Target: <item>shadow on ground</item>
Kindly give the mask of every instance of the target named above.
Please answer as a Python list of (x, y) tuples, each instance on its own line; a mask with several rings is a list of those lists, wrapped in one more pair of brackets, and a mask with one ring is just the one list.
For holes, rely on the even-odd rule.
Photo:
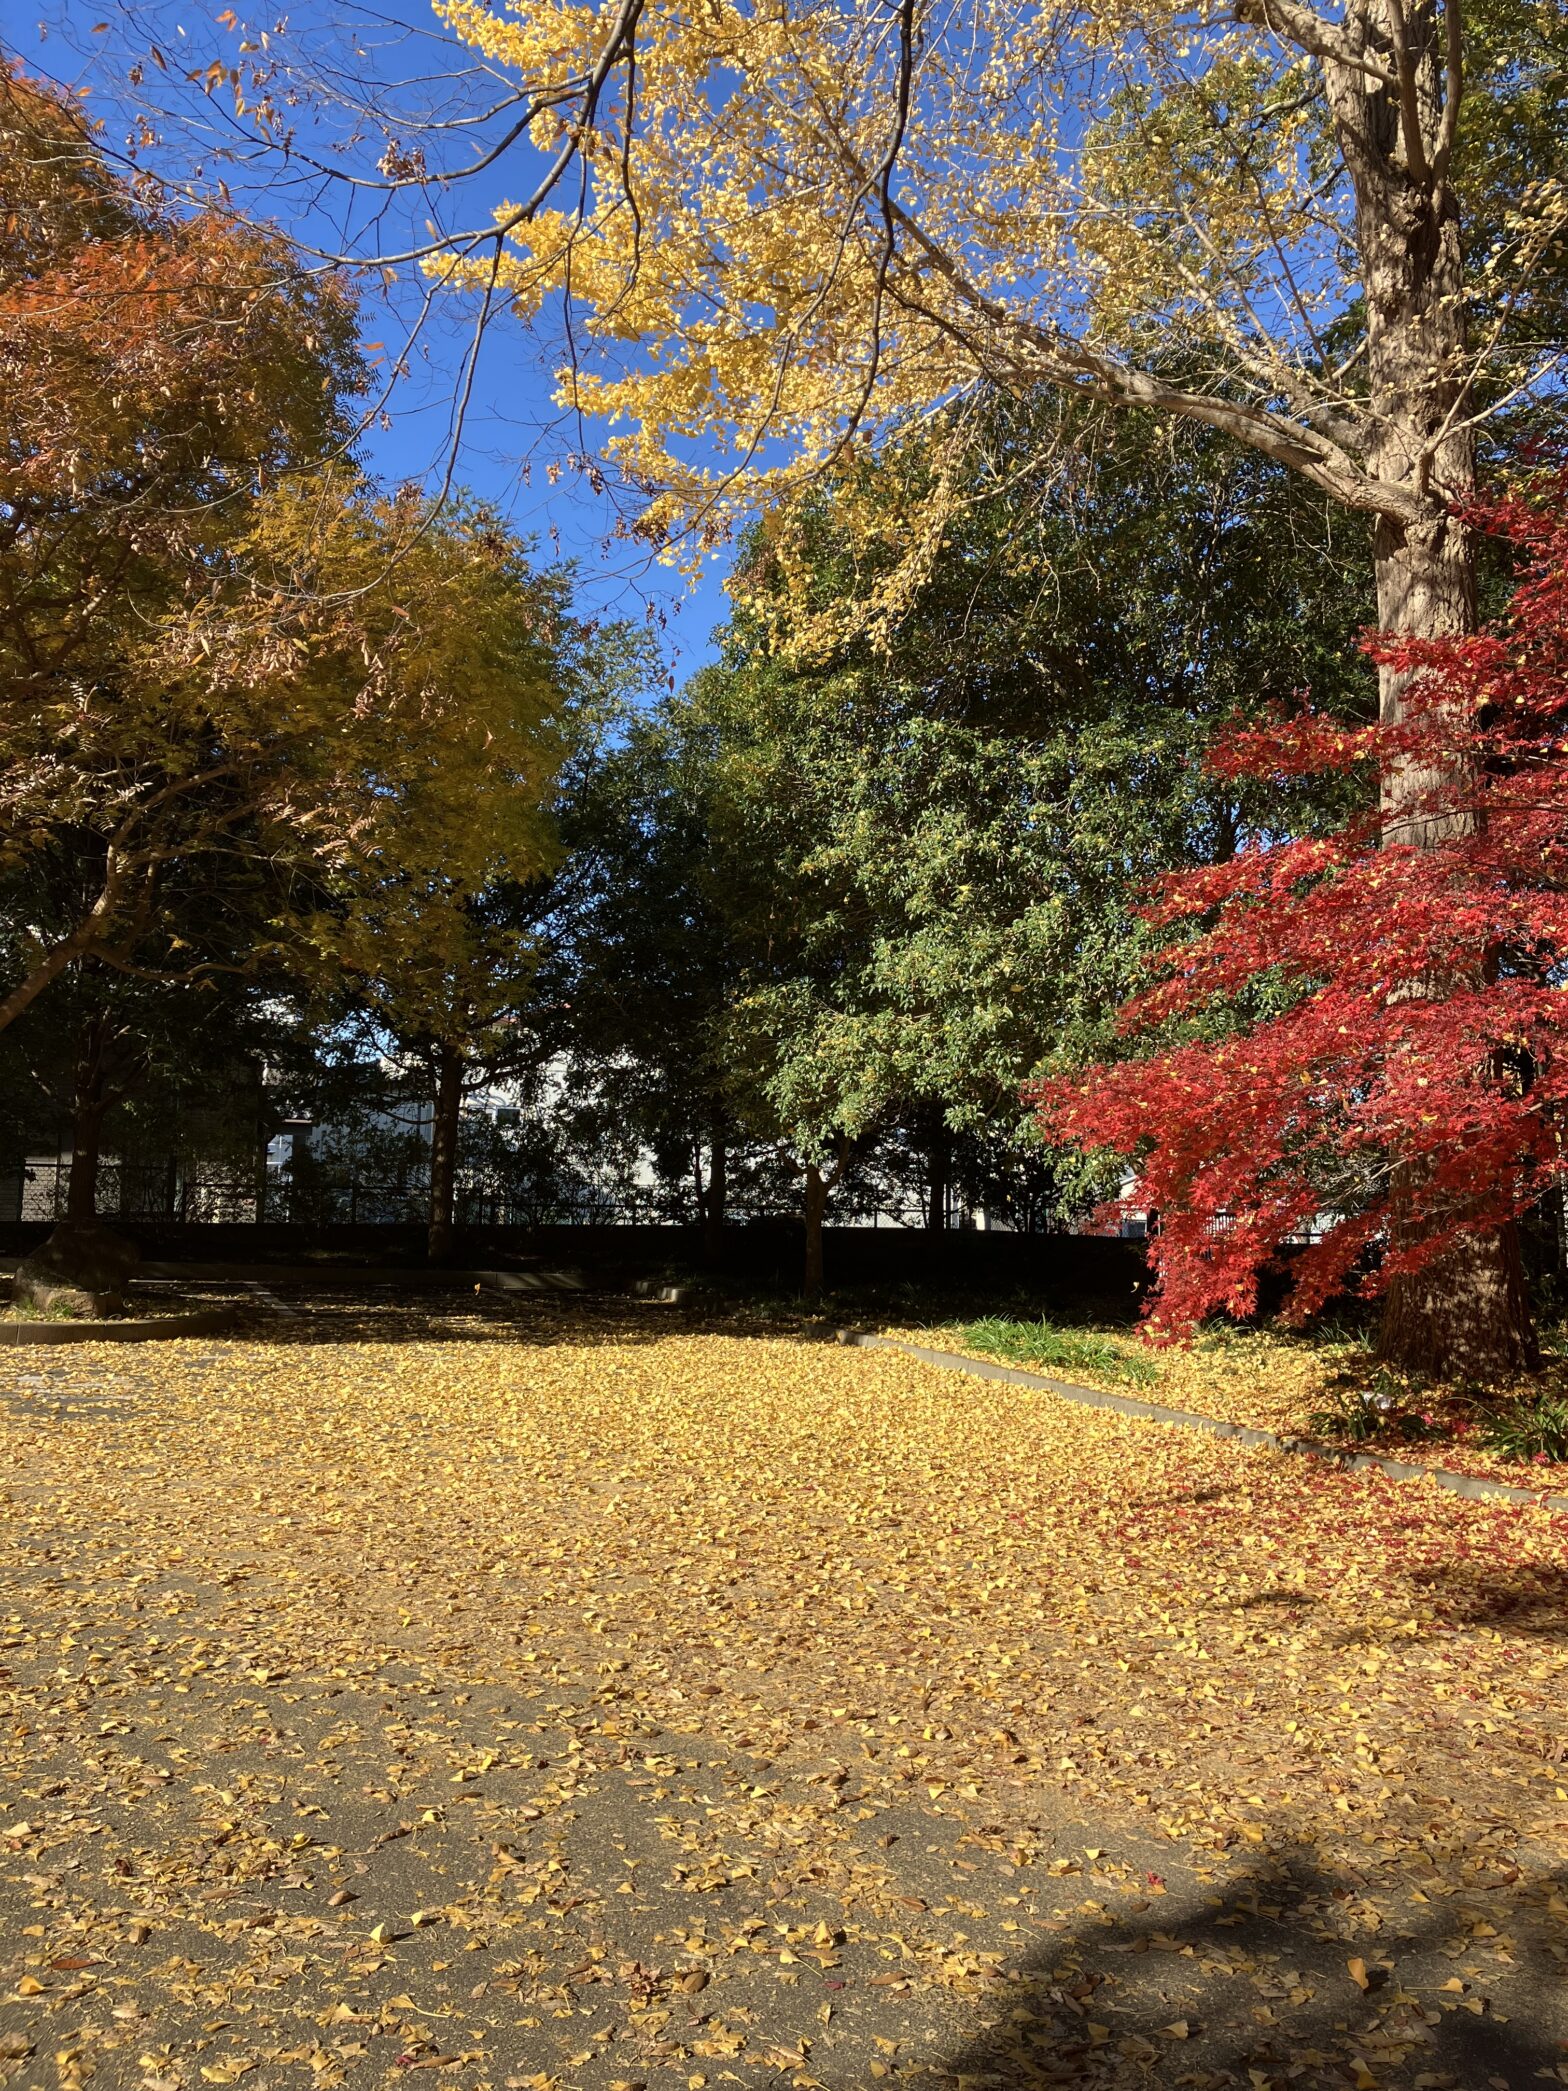
[[(247, 1342), (291, 1347), (344, 1344), (507, 1344), (592, 1346), (655, 1343), (671, 1333), (689, 1333), (710, 1323), (659, 1304), (584, 1292), (500, 1294), (459, 1286), (433, 1292), (427, 1287), (404, 1287), (393, 1280), (354, 1289), (295, 1286), (252, 1289), (238, 1297), (240, 1317), (235, 1333)], [(745, 1333), (722, 1323), (725, 1333)]]
[(1568, 1567), (1536, 1563), (1520, 1569), (1501, 1569), (1484, 1565), (1464, 1571), (1452, 1564), (1414, 1571), (1414, 1577), (1453, 1625), (1494, 1626), (1532, 1637), (1558, 1638), (1568, 1631)]
[(996, 2001), (983, 2032), (945, 2061), (943, 2073), (978, 2091), (1031, 2091), (1034, 2086), (1095, 2085), (1114, 2091), (1156, 2084), (1203, 2090), (1285, 2091), (1286, 2086), (1524, 2091), (1525, 2085), (1568, 2080), (1568, 2019), (1563, 2010), (1568, 1953), (1562, 1915), (1563, 1876), (1537, 1877), (1527, 1885), (1511, 1865), (1476, 1883), (1474, 1897), (1441, 1897), (1385, 1875), (1374, 1892), (1386, 1908), (1390, 1885), (1408, 1914), (1366, 1937), (1368, 1882), (1328, 1874), (1297, 1853), (1207, 1887), (1200, 1884), (1158, 1896), (1138, 1918), (1091, 1917), (1028, 1958)]
[(238, 1306), (237, 1337), (265, 1345), (399, 1344), (408, 1343), (624, 1345), (653, 1344), (672, 1336), (717, 1335), (736, 1340), (835, 1340), (838, 1325), (793, 1311), (774, 1314), (717, 1300), (672, 1304), (607, 1290), (499, 1293), (456, 1284), (449, 1289), (401, 1283), (395, 1277), (359, 1287), (291, 1285), (185, 1288), (196, 1305), (223, 1300)]

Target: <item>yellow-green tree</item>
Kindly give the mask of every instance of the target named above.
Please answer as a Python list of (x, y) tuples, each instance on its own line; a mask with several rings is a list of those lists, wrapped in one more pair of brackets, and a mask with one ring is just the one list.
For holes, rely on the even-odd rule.
[(244, 779), (251, 817), (300, 853), (304, 874), (288, 913), (308, 920), (317, 943), (351, 959), (362, 909), (375, 906), (379, 949), (424, 937), (421, 906), (399, 904), (432, 883), (463, 894), (493, 879), (534, 877), (549, 851), (546, 806), (563, 752), (564, 659), (573, 629), (564, 576), (531, 569), (526, 548), (487, 507), (458, 496), (436, 514), (416, 495), (385, 497), (342, 471), (300, 475), (263, 502), (242, 553), (243, 584), (234, 597), (218, 591), (170, 634), (177, 674), (165, 652), (161, 691), (205, 726)]
[[(312, 947), (310, 973), (325, 1020), (350, 1016), (421, 1075), (432, 1107), (427, 1242), (432, 1262), (448, 1261), (454, 1248), (461, 1109), (466, 1090), (535, 1073), (552, 1049), (537, 1021), (533, 978), (563, 898), (548, 874), (560, 859), (555, 802), (562, 792), (560, 769), (649, 677), (648, 651), (640, 636), (621, 623), (600, 624), (573, 615), (569, 572), (528, 573), (516, 544), (500, 536), (512, 566), (507, 600), (489, 634), (507, 656), (474, 665), (474, 688), (487, 692), (489, 717), (459, 711), (466, 738), (454, 750), (445, 734), (427, 742), (419, 768), (421, 795), (435, 794), (428, 842), (417, 842), (403, 823), (410, 797), (392, 809), (385, 838), (330, 882), (324, 905), (301, 926)], [(437, 595), (415, 612), (427, 635), (451, 626), (487, 654), (483, 605)], [(449, 692), (453, 667), (432, 664)]]
[(458, 501), (433, 518), (419, 501), (383, 498), (343, 469), (293, 479), (261, 498), (226, 576), (117, 656), (113, 681), (71, 684), (75, 702), (11, 737), (13, 821), (23, 823), (12, 886), (35, 926), (20, 941), (0, 1022), (12, 1020), (66, 964), (102, 964), (165, 979), (202, 975), (201, 890), (214, 913), (234, 893), (250, 913), (252, 953), (307, 967), (353, 965), (367, 907), (377, 910), (379, 957), (385, 964), (398, 941), (419, 949), (427, 932), (424, 911), (394, 904), (393, 895), (431, 885), (462, 895), (495, 876), (532, 877), (547, 851), (543, 811), (560, 753), (555, 649), (562, 616), (560, 581), (531, 573), (523, 550), (485, 510)]
[(349, 970), (339, 984), (350, 1007), (368, 1021), (373, 1035), (392, 1047), (422, 1075), (431, 1106), (428, 1188), (427, 1247), (432, 1263), (450, 1261), (455, 1241), (458, 1155), (463, 1095), (475, 1071), (499, 1075), (518, 1032), (518, 1009), (526, 1003), (535, 957), (534, 939), (501, 908), (484, 905), (487, 898), (440, 880), (405, 881), (395, 876), (387, 892), (361, 900), (334, 946)]

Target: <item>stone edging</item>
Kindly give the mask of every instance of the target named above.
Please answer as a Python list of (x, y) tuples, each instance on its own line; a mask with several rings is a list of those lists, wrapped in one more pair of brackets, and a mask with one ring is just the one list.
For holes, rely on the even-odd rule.
[(212, 1334), (228, 1330), (235, 1318), (236, 1308), (226, 1306), (196, 1310), (189, 1313), (136, 1319), (128, 1316), (114, 1320), (62, 1320), (0, 1322), (0, 1346), (101, 1342), (137, 1342)]
[(496, 1292), (569, 1293), (586, 1290), (581, 1274), (562, 1267), (524, 1271), (417, 1266), (376, 1266), (198, 1262), (180, 1263), (153, 1259), (138, 1265), (137, 1277), (258, 1285), (292, 1285), (323, 1291), (338, 1287), (355, 1290), (394, 1285), (411, 1290), (468, 1290), (477, 1285)]
[(1429, 1480), (1457, 1494), (1568, 1513), (1568, 1497), (1382, 1455), (1337, 1448), (1319, 1441), (1282, 1434), (1167, 1407), (1133, 1396), (1121, 1395), (983, 1359), (933, 1349), (893, 1337), (843, 1330), (837, 1340), (854, 1347), (895, 1349), (922, 1362), (979, 1377), (1050, 1391), (1079, 1404), (1107, 1409), (1127, 1416), (1179, 1426), (1325, 1461), (1342, 1468), (1377, 1472), (1395, 1480)]

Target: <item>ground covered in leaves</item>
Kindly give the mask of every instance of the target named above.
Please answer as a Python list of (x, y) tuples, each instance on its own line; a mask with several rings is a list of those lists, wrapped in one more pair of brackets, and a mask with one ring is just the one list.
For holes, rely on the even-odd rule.
[(420, 2083), (539, 2091), (870, 2086), (1512, 2087), (1568, 2079), (1568, 1519), (1326, 1468), (870, 1352), (614, 1303), (399, 1301), (393, 1295), (280, 1299), (231, 1340), (19, 1351), (0, 1360), (0, 2082), (171, 2090)]
[(1136, 1329), (1110, 1322), (1082, 1325), (1042, 1319), (993, 1317), (926, 1328), (890, 1327), (894, 1336), (966, 1355), (996, 1359), (1202, 1416), (1376, 1452), (1545, 1492), (1568, 1495), (1568, 1360), (1558, 1331), (1540, 1376), (1486, 1391), (1420, 1380), (1379, 1365), (1364, 1334), (1332, 1330), (1304, 1334), (1220, 1324), (1202, 1329), (1190, 1341), (1153, 1345)]

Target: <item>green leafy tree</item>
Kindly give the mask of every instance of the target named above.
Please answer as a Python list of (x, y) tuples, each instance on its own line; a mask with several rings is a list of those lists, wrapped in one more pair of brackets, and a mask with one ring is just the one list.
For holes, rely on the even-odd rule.
[[(727, 1066), (750, 1115), (799, 1155), (808, 1195), (808, 1288), (820, 1282), (820, 1228), (828, 1193), (867, 1145), (895, 1128), (925, 1148), (935, 1214), (955, 1142), (1021, 1159), (1034, 1139), (1020, 1094), (1027, 1080), (1108, 1047), (1146, 942), (1135, 910), (1146, 879), (1169, 866), (1222, 859), (1259, 826), (1324, 819), (1346, 786), (1308, 796), (1224, 787), (1199, 761), (1220, 724), (1308, 688), (1326, 709), (1354, 717), (1372, 701), (1352, 648), (1365, 569), (1359, 546), (1340, 542), (1332, 512), (1282, 470), (1211, 436), (1170, 445), (1155, 428), (1119, 426), (1083, 483), (1033, 483), (1018, 468), (1039, 438), (1025, 417), (1000, 409), (953, 531), (914, 602), (877, 646), (861, 635), (820, 663), (777, 652), (767, 547), (758, 546), (722, 667), (699, 680), (685, 700), (717, 748), (713, 785), (731, 893), (749, 895), (751, 960), (729, 1016)], [(830, 508), (787, 584), (815, 610), (880, 585), (879, 561), (835, 531)], [(893, 527), (911, 496), (908, 461), (873, 468), (857, 502), (883, 501)]]
[(565, 1010), (573, 1111), (585, 1125), (596, 1121), (605, 1150), (621, 1153), (626, 1169), (650, 1157), (665, 1211), (701, 1223), (708, 1259), (716, 1259), (739, 1164), (747, 1165), (735, 1116), (723, 1029), (745, 965), (746, 928), (737, 877), (744, 877), (716, 826), (715, 779), (719, 748), (711, 723), (676, 701), (630, 719), (580, 772), (563, 802), (563, 838), (571, 890), (554, 965), (557, 1004)]
[[(1221, 724), (1307, 687), (1330, 712), (1364, 714), (1372, 693), (1354, 652), (1365, 553), (1340, 537), (1332, 510), (1282, 470), (1218, 439), (1078, 416), (1065, 444), (1085, 459), (1077, 476), (1039, 479), (1029, 467), (1041, 439), (1031, 415), (995, 402), (954, 526), (912, 603), (873, 640), (862, 615), (901, 553), (897, 530), (941, 451), (857, 468), (856, 511), (886, 516), (882, 537), (845, 534), (826, 502), (799, 549), (752, 542), (719, 663), (625, 731), (567, 808), (567, 832), (586, 887), (568, 970), (575, 1065), (712, 1230), (728, 1196), (771, 1207), (788, 1185), (807, 1222), (807, 1291), (820, 1289), (826, 1214), (918, 1166), (928, 1214), (940, 1224), (955, 1175), (984, 1190), (1028, 1172), (1067, 1204), (1087, 1195), (1085, 1175), (1041, 1151), (1021, 1092), (1031, 1078), (1107, 1050), (1145, 942), (1135, 909), (1146, 878), (1171, 866), (1223, 858), (1259, 825), (1326, 819), (1345, 785), (1310, 796), (1222, 786), (1198, 760)], [(847, 602), (846, 638), (825, 657), (778, 646), (793, 601), (810, 627)]]

